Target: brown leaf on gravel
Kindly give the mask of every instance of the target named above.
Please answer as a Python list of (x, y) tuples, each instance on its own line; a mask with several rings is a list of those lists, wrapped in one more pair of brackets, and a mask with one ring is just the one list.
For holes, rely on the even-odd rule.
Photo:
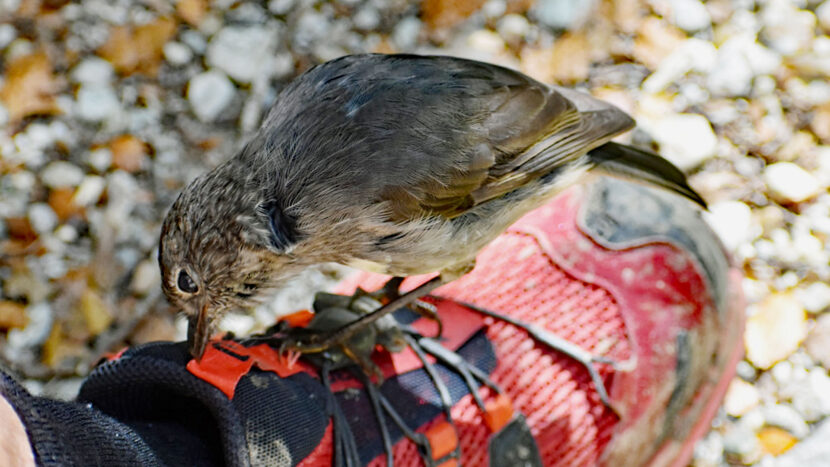
[(84, 347), (68, 333), (61, 322), (55, 322), (49, 336), (42, 346), (41, 358), (43, 363), (52, 368), (58, 367), (65, 359), (74, 357), (76, 358), (82, 356), (84, 351)]
[(815, 109), (809, 124), (812, 131), (821, 141), (824, 144), (830, 144), (830, 102)]
[(27, 217), (10, 217), (5, 219), (8, 236), (13, 239), (28, 243), (37, 239), (38, 235), (33, 229)]
[(192, 26), (197, 27), (200, 25), (206, 14), (208, 5), (206, 0), (179, 0), (176, 5), (176, 11), (179, 17)]
[(2, 300), (0, 303), (0, 329), (21, 328), (25, 326), (27, 322), (25, 311), (25, 307), (21, 304), (16, 302), (6, 300)]
[(591, 45), (584, 32), (570, 32), (564, 34), (556, 41), (552, 47), (541, 49), (526, 46), (521, 53), (521, 70), (537, 80), (548, 83), (571, 83), (587, 80), (592, 60)]
[(60, 220), (64, 221), (83, 212), (83, 208), (75, 204), (73, 201), (75, 190), (71, 188), (59, 188), (51, 191), (48, 198), (48, 203), (55, 212)]
[(132, 173), (140, 171), (143, 167), (147, 158), (148, 148), (144, 142), (132, 135), (122, 135), (115, 138), (108, 143), (112, 154), (112, 165), (116, 168)]
[(163, 316), (155, 314), (150, 314), (138, 324), (130, 336), (130, 343), (136, 345), (149, 342), (162, 340), (171, 341), (175, 340), (177, 336), (175, 324), (170, 316)]
[(112, 316), (106, 304), (99, 294), (92, 290), (88, 289), (83, 292), (80, 301), (80, 310), (85, 322), (88, 332), (93, 335), (98, 335), (109, 327), (112, 322)]
[(170, 40), (176, 30), (176, 22), (169, 18), (161, 17), (150, 23), (135, 27), (119, 26), (113, 28), (106, 43), (98, 49), (97, 53), (102, 57), (112, 63), (118, 72), (127, 75), (138, 73), (155, 76), (162, 61), (164, 44)]
[(665, 57), (675, 49), (686, 37), (683, 32), (662, 20), (655, 17), (650, 17), (641, 22), (637, 32), (637, 36), (635, 40), (633, 53), (636, 60), (647, 66), (650, 70), (655, 70)]
[(53, 73), (53, 69), (46, 52), (41, 51), (22, 56), (10, 61), (5, 70), (5, 82), (0, 92), (0, 99), (4, 104), (9, 113), (10, 122), (15, 122), (25, 117), (35, 115), (53, 115), (61, 112), (55, 101), (54, 94), (60, 89), (60, 81)]
[(633, 33), (642, 20), (643, 15), (645, 10), (639, 0), (617, 0), (610, 5), (612, 9), (611, 15), (613, 24), (622, 32), (629, 34)]
[(794, 436), (785, 430), (777, 427), (768, 426), (761, 429), (757, 436), (761, 446), (762, 451), (773, 456), (778, 456), (784, 453), (794, 446), (799, 441)]
[(535, 1), (533, 0), (508, 0), (506, 5), (505, 14), (524, 14), (534, 5)]
[(422, 18), (431, 28), (436, 29), (448, 28), (453, 26), (464, 20), (484, 4), (486, 0), (424, 0), (421, 6)]

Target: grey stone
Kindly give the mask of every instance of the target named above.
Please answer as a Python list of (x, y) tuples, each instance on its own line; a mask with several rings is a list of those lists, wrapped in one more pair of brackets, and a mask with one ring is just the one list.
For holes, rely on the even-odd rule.
[(767, 405), (762, 408), (763, 415), (765, 420), (768, 425), (776, 426), (784, 429), (788, 431), (794, 436), (800, 439), (806, 437), (809, 433), (809, 428), (801, 414), (793, 408), (788, 405), (778, 404)]
[(596, 0), (540, 0), (535, 5), (532, 11), (539, 22), (549, 27), (556, 29), (577, 29), (586, 22), (594, 11), (596, 4)]
[(100, 122), (111, 118), (118, 114), (121, 108), (120, 103), (113, 89), (108, 86), (88, 84), (82, 84), (79, 89), (76, 98), (77, 102), (76, 111), (79, 117), (86, 121)]
[(17, 32), (15, 28), (11, 24), (5, 23), (0, 25), (0, 49), (4, 48), (14, 40), (17, 36)]
[(94, 56), (85, 59), (72, 70), (71, 75), (73, 81), (83, 84), (108, 86), (113, 79), (114, 71), (113, 66), (107, 61)]
[(641, 122), (642, 126), (659, 145), (661, 155), (671, 161), (681, 169), (686, 170), (692, 169), (716, 154), (717, 148), (717, 139), (710, 124), (703, 116), (696, 114), (673, 114), (659, 119)]
[(211, 70), (195, 76), (189, 81), (187, 92), (187, 98), (195, 115), (203, 122), (210, 122), (216, 119), (232, 100), (235, 93), (235, 88), (233, 84), (224, 73), (218, 70)]
[(55, 161), (46, 166), (40, 173), (40, 178), (44, 185), (51, 188), (61, 188), (74, 187), (81, 183), (84, 175), (83, 171), (73, 164), (63, 161)]
[(402, 51), (410, 51), (415, 47), (421, 28), (421, 21), (415, 17), (407, 17), (402, 20), (396, 25), (392, 35), (392, 38), (397, 47)]
[(276, 15), (284, 15), (288, 13), (294, 6), (296, 2), (295, 0), (270, 0), (268, 3), (268, 8), (270, 12)]
[(58, 218), (53, 209), (47, 203), (34, 203), (29, 206), (28, 215), (29, 221), (33, 229), (40, 234), (51, 232), (58, 225)]
[(278, 31), (266, 25), (245, 27), (231, 26), (224, 27), (211, 38), (207, 49), (206, 60), (209, 65), (223, 71), (234, 80), (244, 83), (249, 83), (261, 76), (270, 77), (271, 64), (278, 38)]
[(374, 6), (367, 4), (358, 10), (356, 14), (353, 16), (352, 20), (357, 29), (367, 31), (375, 29), (379, 24), (381, 19), (380, 14)]
[(671, 7), (672, 11), (671, 18), (672, 23), (684, 30), (688, 32), (694, 32), (711, 27), (711, 16), (703, 3), (698, 0), (671, 0)]
[(193, 52), (188, 46), (180, 42), (171, 41), (165, 44), (163, 50), (164, 55), (166, 60), (173, 65), (180, 66), (189, 63), (193, 57)]
[(809, 436), (802, 440), (787, 452), (775, 459), (775, 467), (830, 467), (830, 431), (830, 421), (824, 421)]

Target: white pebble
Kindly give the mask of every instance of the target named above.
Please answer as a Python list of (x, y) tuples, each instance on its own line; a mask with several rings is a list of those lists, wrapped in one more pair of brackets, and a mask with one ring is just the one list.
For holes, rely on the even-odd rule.
[(734, 251), (742, 244), (755, 238), (760, 234), (760, 230), (759, 226), (753, 226), (752, 217), (750, 208), (746, 204), (739, 201), (723, 201), (710, 205), (709, 212), (705, 213), (705, 218), (713, 229), (718, 235), (728, 250)]
[(179, 40), (186, 45), (197, 54), (203, 54), (207, 47), (207, 42), (202, 34), (195, 30), (187, 29), (180, 34)]
[(295, 70), (295, 60), (291, 53), (287, 52), (276, 54), (273, 60), (273, 65), (272, 72), (274, 78), (279, 79), (287, 78), (293, 74)]
[(415, 47), (421, 28), (421, 21), (415, 17), (407, 17), (402, 20), (396, 25), (392, 34), (392, 39), (400, 51), (407, 51), (412, 49)]
[(160, 282), (160, 275), (159, 268), (155, 260), (145, 259), (138, 264), (135, 269), (130, 286), (131, 291), (138, 295), (145, 295), (155, 288), (159, 286)]
[(180, 42), (172, 41), (165, 44), (163, 48), (163, 52), (166, 60), (173, 65), (180, 66), (189, 63), (193, 57), (193, 52), (188, 46)]
[(534, 5), (533, 12), (539, 22), (549, 27), (556, 29), (577, 29), (587, 21), (595, 10), (596, 0), (582, 0), (578, 1), (566, 0), (540, 0)]
[(189, 81), (187, 92), (187, 98), (196, 116), (203, 122), (211, 122), (223, 111), (231, 101), (235, 93), (235, 87), (225, 74), (217, 70), (211, 70), (195, 76)]
[(294, 6), (296, 0), (270, 0), (268, 3), (268, 10), (272, 13), (276, 15), (284, 15), (288, 13)]
[(86, 161), (90, 166), (99, 172), (105, 172), (110, 168), (112, 159), (112, 154), (110, 150), (104, 146), (100, 148), (94, 149), (87, 154)]
[(82, 84), (78, 90), (76, 98), (77, 104), (76, 111), (79, 117), (85, 120), (96, 122), (103, 121), (111, 118), (119, 112), (120, 108), (120, 103), (114, 91), (111, 87), (103, 85)]
[(77, 240), (78, 236), (77, 229), (71, 225), (67, 224), (59, 226), (55, 233), (55, 237), (61, 241), (65, 243), (71, 243)]
[(806, 314), (800, 303), (792, 295), (779, 293), (768, 297), (756, 307), (750, 307), (749, 311), (756, 310), (748, 319), (744, 336), (747, 359), (759, 369), (768, 369), (780, 361), (784, 360), (797, 350), (807, 334)]
[(29, 206), (28, 215), (29, 221), (33, 229), (40, 234), (44, 234), (52, 231), (58, 225), (58, 217), (52, 208), (47, 203), (34, 203)]
[(793, 407), (808, 421), (816, 421), (830, 414), (830, 377), (828, 377), (825, 369), (815, 369), (808, 372), (807, 376), (794, 387), (794, 391), (791, 395)]
[(781, 201), (798, 203), (818, 195), (821, 189), (820, 185), (814, 176), (796, 164), (789, 162), (779, 162), (767, 166), (764, 172), (763, 177), (766, 184), (772, 195)]
[(730, 384), (724, 399), (724, 409), (729, 416), (739, 417), (747, 413), (760, 403), (760, 395), (758, 390), (752, 385), (738, 378), (734, 378)]
[(818, 21), (821, 27), (826, 31), (830, 32), (830, 0), (825, 0), (815, 11)]
[(36, 180), (34, 174), (28, 171), (19, 171), (7, 176), (7, 178), (10, 182), (12, 187), (16, 190), (22, 192), (27, 192), (31, 191), (34, 186)]
[(379, 25), (381, 18), (379, 12), (374, 6), (367, 4), (359, 10), (353, 17), (353, 21), (356, 28), (360, 30), (367, 31), (373, 30)]
[(522, 39), (530, 32), (530, 24), (524, 16), (517, 14), (509, 14), (500, 19), (497, 28), (498, 31), (501, 36), (510, 41), (517, 41)]
[(250, 333), (256, 324), (256, 321), (254, 317), (248, 315), (244, 315), (236, 313), (228, 313), (221, 321), (219, 325), (221, 329), (229, 331), (236, 335), (245, 335)]
[(107, 86), (112, 80), (114, 72), (113, 66), (107, 61), (95, 56), (85, 59), (73, 69), (71, 76), (74, 81), (81, 84), (100, 85)]
[(209, 65), (223, 71), (234, 80), (248, 84), (263, 75), (267, 75), (271, 68), (271, 61), (277, 41), (277, 30), (263, 26), (240, 27), (234, 26), (226, 26), (214, 35), (211, 39), (207, 49), (206, 60)]
[(11, 24), (5, 23), (0, 25), (0, 49), (4, 48), (13, 41), (16, 37), (17, 33), (15, 28)]
[(672, 13), (670, 18), (673, 24), (688, 32), (694, 32), (711, 27), (711, 17), (707, 9), (701, 1), (697, 0), (671, 0), (671, 5)]
[(674, 114), (666, 117), (643, 122), (643, 127), (660, 146), (660, 154), (683, 170), (689, 170), (699, 165), (704, 161), (716, 154), (717, 144), (717, 139), (710, 124), (703, 116), (696, 114)]
[(788, 405), (778, 404), (772, 404), (764, 407), (762, 411), (767, 424), (780, 427), (788, 431), (795, 437), (800, 439), (806, 437), (809, 433), (809, 428), (801, 415), (794, 409)]
[(830, 308), (830, 285), (823, 282), (814, 282), (804, 289), (800, 289), (796, 292), (796, 296), (800, 301), (808, 312), (813, 313), (819, 313), (829, 308)]
[(504, 40), (496, 33), (492, 31), (484, 29), (480, 29), (470, 34), (467, 39), (467, 43), (469, 47), (475, 50), (491, 54), (496, 54), (503, 53), (506, 47)]
[(816, 24), (816, 17), (812, 12), (799, 9), (789, 0), (768, 0), (765, 5), (760, 15), (764, 26), (762, 32), (765, 42), (769, 43), (771, 48), (786, 56), (792, 55), (797, 52), (809, 49), (814, 36), (814, 32)]
[(646, 79), (642, 86), (646, 92), (653, 93), (662, 91), (670, 85), (675, 83), (683, 76), (691, 71), (702, 73), (708, 73), (715, 65), (717, 54), (715, 47), (710, 42), (694, 38), (685, 41), (673, 51), (662, 61), (656, 71)]
[(128, 221), (136, 204), (136, 194), (139, 189), (138, 185), (134, 178), (129, 174), (123, 171), (118, 170), (111, 173), (107, 178), (107, 188), (108, 202), (105, 209), (105, 216), (108, 223), (112, 227), (118, 232), (122, 231), (128, 227)]
[(489, 0), (480, 8), (485, 17), (490, 18), (497, 18), (501, 17), (505, 13), (507, 6), (505, 0)]
[(40, 179), (47, 187), (54, 188), (61, 188), (74, 187), (81, 183), (84, 175), (82, 170), (69, 162), (61, 161), (55, 161), (46, 166), (40, 173)]
[(4, 127), (8, 123), (9, 119), (9, 114), (7, 109), (0, 102), (0, 127)]
[(755, 76), (770, 74), (776, 71), (781, 61), (781, 56), (757, 43), (755, 35), (751, 33), (739, 33), (730, 38), (719, 47), (716, 62), (707, 79), (707, 86), (713, 94), (729, 97), (743, 96), (748, 95), (752, 88), (752, 81)]
[(95, 175), (86, 175), (73, 196), (73, 202), (78, 206), (88, 206), (97, 203), (103, 193), (107, 183), (103, 177)]

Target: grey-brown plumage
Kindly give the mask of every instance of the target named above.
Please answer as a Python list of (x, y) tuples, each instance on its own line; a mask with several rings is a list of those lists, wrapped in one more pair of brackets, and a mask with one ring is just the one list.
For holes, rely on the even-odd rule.
[(449, 278), (465, 272), (479, 250), (513, 222), (594, 167), (666, 187), (702, 203), (699, 197), (689, 188), (682, 173), (658, 156), (609, 142), (612, 137), (633, 127), (633, 121), (621, 110), (577, 91), (545, 85), (520, 73), (489, 64), (455, 58), (402, 55), (357, 55), (344, 57), (313, 68), (289, 85), (278, 98), (260, 130), (238, 155), (187, 186), (167, 214), (161, 234), (160, 259), (165, 293), (191, 317), (190, 338), (194, 355), (201, 355), (213, 320), (227, 310), (250, 307), (304, 267), (321, 262), (337, 262), (398, 276), (440, 271)]

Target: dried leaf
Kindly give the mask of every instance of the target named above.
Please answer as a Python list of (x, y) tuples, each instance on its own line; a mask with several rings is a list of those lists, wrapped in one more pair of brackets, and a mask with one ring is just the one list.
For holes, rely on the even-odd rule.
[(810, 128), (815, 135), (820, 139), (823, 144), (830, 144), (830, 102), (819, 107), (814, 110), (813, 116), (810, 120)]
[(37, 239), (38, 235), (33, 229), (27, 217), (10, 217), (5, 219), (7, 232), (10, 238), (21, 241), (22, 242), (29, 243)]
[(176, 5), (176, 11), (179, 17), (192, 26), (197, 27), (200, 25), (206, 14), (208, 6), (206, 0), (179, 0)]
[(163, 340), (167, 340), (171, 341), (177, 339), (177, 331), (175, 325), (171, 316), (167, 315), (150, 314), (138, 324), (130, 336), (130, 342), (134, 345), (155, 341)]
[(534, 4), (534, 0), (507, 0), (507, 6), (506, 4), (505, 14), (523, 14), (527, 12)]
[(93, 290), (87, 289), (82, 295), (80, 301), (80, 309), (85, 321), (87, 329), (92, 335), (98, 335), (109, 327), (112, 322), (112, 317), (103, 299)]
[(176, 23), (170, 18), (161, 17), (154, 22), (135, 27), (121, 26), (112, 28), (108, 41), (98, 49), (98, 55), (111, 62), (117, 71), (126, 75), (137, 73), (155, 76), (162, 61), (164, 44), (172, 37), (176, 29)]
[(110, 150), (112, 154), (112, 164), (114, 167), (131, 173), (139, 171), (143, 168), (147, 155), (147, 145), (139, 139), (131, 135), (123, 135), (113, 139), (109, 144)]
[(797, 439), (787, 431), (776, 427), (764, 427), (757, 435), (763, 452), (775, 456), (781, 455), (790, 449), (797, 443)]
[(656, 69), (663, 59), (677, 47), (686, 37), (684, 33), (678, 29), (655, 17), (650, 17), (640, 23), (634, 45), (634, 58), (645, 65), (652, 70)]
[(465, 19), (482, 6), (486, 0), (425, 0), (422, 4), (422, 18), (432, 29), (438, 29), (452, 27)]
[(53, 115), (60, 112), (54, 97), (60, 86), (60, 82), (55, 76), (49, 59), (45, 52), (41, 51), (35, 53), (19, 57), (10, 62), (6, 68), (4, 85), (0, 91), (0, 99), (4, 104), (9, 114), (10, 121), (15, 122), (25, 117), (35, 115)]
[(524, 48), (521, 53), (521, 63), (523, 72), (540, 81), (550, 83), (569, 83), (583, 81), (588, 78), (592, 57), (590, 44), (585, 34), (581, 32), (567, 33), (560, 37), (551, 48), (539, 49), (528, 47)]
[(49, 195), (48, 202), (61, 221), (64, 221), (72, 217), (83, 213), (83, 208), (75, 204), (73, 201), (75, 190), (71, 188), (62, 188), (52, 190)]
[(66, 346), (63, 342), (63, 335), (61, 323), (57, 322), (52, 327), (52, 328), (49, 336), (42, 346), (42, 359), (45, 364), (50, 367), (55, 367), (66, 355)]
[(637, 27), (641, 23), (644, 10), (639, 0), (616, 0), (611, 4), (612, 10), (612, 20), (615, 26), (622, 32), (628, 34), (634, 33)]
[(24, 305), (15, 302), (6, 300), (2, 300), (0, 303), (0, 329), (19, 328), (23, 328), (27, 322)]

